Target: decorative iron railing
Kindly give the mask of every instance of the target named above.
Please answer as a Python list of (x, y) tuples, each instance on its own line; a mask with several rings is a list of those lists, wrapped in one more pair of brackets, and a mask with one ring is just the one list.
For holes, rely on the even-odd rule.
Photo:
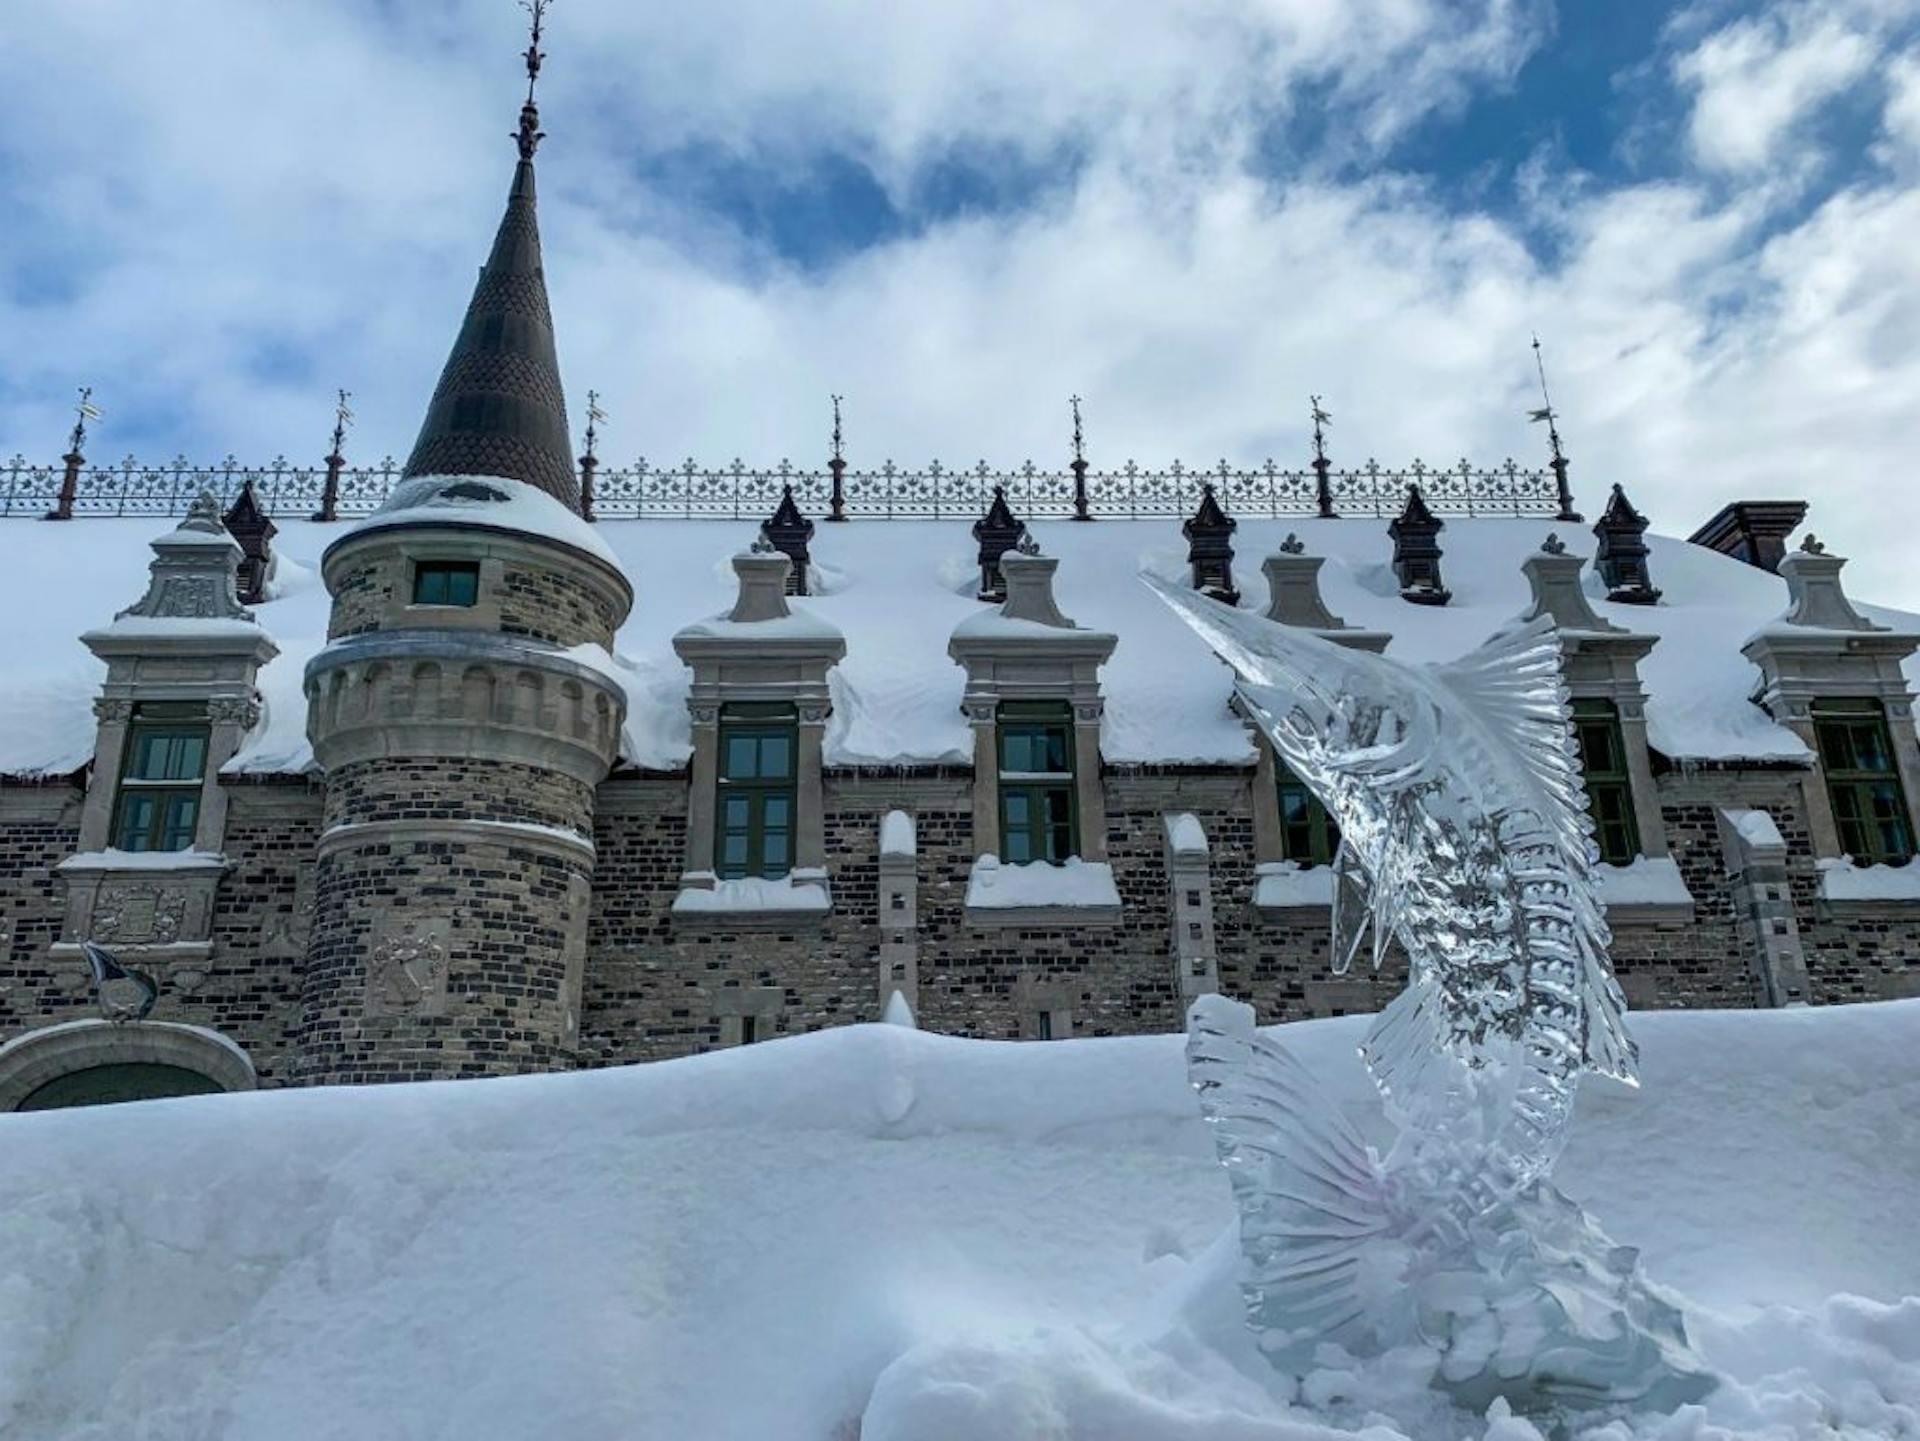
[[(1324, 478), (1313, 469), (1282, 469), (1270, 461), (1256, 468), (1170, 466), (1153, 470), (1129, 462), (1115, 470), (1046, 470), (1029, 463), (1015, 469), (949, 468), (937, 462), (912, 470), (887, 462), (876, 469), (770, 467), (655, 466), (642, 459), (627, 467), (595, 469), (590, 479), (593, 518), (674, 518), (760, 519), (771, 513), (788, 485), (809, 516), (882, 519), (978, 516), (998, 485), (1022, 518), (1067, 517), (1081, 510), (1094, 517), (1127, 518), (1189, 515), (1209, 483), (1227, 513), (1244, 517), (1280, 517), (1331, 512), (1361, 517), (1398, 514), (1410, 487), (1417, 484), (1431, 510), (1452, 515), (1551, 516), (1567, 508), (1552, 470), (1521, 468), (1513, 461), (1485, 470), (1463, 460), (1451, 467), (1386, 468), (1371, 460), (1356, 469), (1327, 469)], [(400, 477), (391, 457), (372, 467), (297, 466), (280, 457), (267, 466), (244, 466), (231, 457), (219, 464), (146, 466), (129, 458), (116, 465), (34, 465), (17, 456), (0, 466), (0, 517), (38, 517), (64, 509), (73, 517), (181, 515), (204, 489), (228, 503), (249, 480), (262, 507), (275, 517), (361, 516), (377, 508)]]

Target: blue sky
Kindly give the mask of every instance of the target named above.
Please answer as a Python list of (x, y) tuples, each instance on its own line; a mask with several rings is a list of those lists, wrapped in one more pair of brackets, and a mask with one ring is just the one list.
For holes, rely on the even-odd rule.
[[(845, 393), (855, 462), (1059, 459), (1069, 393), (1084, 395), (1095, 463), (1304, 459), (1308, 392), (1330, 397), (1336, 460), (1537, 459), (1529, 334), (1542, 333), (1587, 510), (1619, 479), (1662, 528), (1685, 533), (1728, 498), (1800, 494), (1868, 593), (1920, 605), (1897, 535), (1920, 518), (1920, 492), (1907, 481), (1920, 433), (1920, 0), (1757, 0), (1669, 5), (1637, 0), (1026, 0), (939, 7), (857, 0), (737, 0), (727, 7), (558, 0), (550, 18), (540, 171), (550, 285), (576, 424), (587, 387), (603, 393), (609, 459), (819, 460), (830, 392)], [(8, 12), (0, 65), (11, 121), (0, 135), (0, 452), (50, 458), (63, 447), (75, 386), (91, 383), (104, 410), (96, 454), (318, 457), (336, 385), (355, 391), (357, 458), (406, 451), (500, 207), (511, 164), (521, 13), (507, 0), (66, 1)]]

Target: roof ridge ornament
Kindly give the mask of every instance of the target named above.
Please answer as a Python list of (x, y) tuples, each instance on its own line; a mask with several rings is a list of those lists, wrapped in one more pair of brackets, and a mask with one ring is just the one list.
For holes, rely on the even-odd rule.
[(531, 162), (545, 133), (539, 130), (539, 118), (535, 95), (535, 89), (545, 55), (539, 48), (544, 26), (545, 10), (552, 0), (519, 0), (531, 17), (530, 44), (524, 55), (528, 79), (527, 98), (521, 110), (518, 129), (515, 137), (521, 160)]
[(1559, 511), (1555, 519), (1564, 522), (1580, 522), (1584, 517), (1574, 510), (1567, 474), (1569, 462), (1563, 451), (1557, 428), (1557, 412), (1552, 405), (1545, 373), (1541, 343), (1536, 332), (1531, 338), (1541, 390), (1542, 406), (1527, 412), (1530, 423), (1547, 423), (1551, 450), (1550, 466), (1555, 476)]

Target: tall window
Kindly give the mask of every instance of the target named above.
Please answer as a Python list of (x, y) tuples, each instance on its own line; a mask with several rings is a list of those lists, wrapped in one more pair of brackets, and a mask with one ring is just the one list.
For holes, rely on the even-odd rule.
[(1014, 864), (1041, 861), (1058, 864), (1077, 853), (1077, 819), (1074, 801), (1073, 738), (1070, 710), (1065, 703), (1003, 702), (999, 708), (998, 729), (1000, 816), (1003, 860)]
[(777, 879), (788, 874), (792, 866), (797, 738), (797, 718), (793, 706), (782, 704), (734, 703), (723, 708), (719, 732), (718, 823), (716, 829), (716, 873), (723, 879), (754, 877)]
[(417, 605), (429, 605), (471, 607), (477, 603), (479, 566), (477, 562), (421, 561), (415, 565), (412, 602)]
[(1573, 722), (1601, 860), (1610, 864), (1628, 864), (1641, 852), (1625, 752), (1616, 705), (1607, 699), (1578, 699), (1573, 702)]
[(178, 851), (192, 847), (206, 766), (210, 730), (202, 707), (189, 704), (144, 703), (137, 707), (126, 741), (112, 827), (113, 845), (128, 851)]
[(1899, 780), (1884, 711), (1880, 701), (1865, 698), (1815, 701), (1813, 718), (1819, 752), (1843, 849), (1857, 862), (1903, 864), (1913, 856), (1912, 832), (1902, 787)]
[(1318, 799), (1276, 754), (1275, 765), (1282, 859), (1308, 867), (1330, 863), (1339, 845), (1339, 828)]

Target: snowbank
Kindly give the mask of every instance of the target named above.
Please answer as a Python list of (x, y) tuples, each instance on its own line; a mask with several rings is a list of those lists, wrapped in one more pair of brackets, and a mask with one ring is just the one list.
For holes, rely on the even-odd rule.
[[(1023, 1044), (970, 1042), (883, 1025), (848, 1028), (655, 1066), (507, 1081), (236, 1095), (0, 1119), (0, 1435), (90, 1441), (468, 1441), (659, 1436), (714, 1441), (1243, 1441), (1320, 1438), (1533, 1441), (1525, 1421), (1445, 1412), (1426, 1391), (1418, 1354), (1368, 1370), (1328, 1359), (1293, 1396), (1245, 1352), (1221, 1246), (1232, 1204), (1184, 1081), (1179, 1036)], [(1662, 1013), (1635, 1018), (1645, 1049), (1645, 1089), (1588, 1085), (1560, 1183), (1683, 1295), (1694, 1339), (1729, 1382), (1697, 1414), (1593, 1424), (1576, 1441), (1909, 1437), (1920, 1422), (1920, 1299), (1920, 1245), (1910, 1214), (1920, 1175), (1913, 1119), (1920, 1090), (1920, 1003), (1759, 1013)], [(1353, 1052), (1363, 1017), (1282, 1029), (1367, 1132), (1380, 1134)]]

